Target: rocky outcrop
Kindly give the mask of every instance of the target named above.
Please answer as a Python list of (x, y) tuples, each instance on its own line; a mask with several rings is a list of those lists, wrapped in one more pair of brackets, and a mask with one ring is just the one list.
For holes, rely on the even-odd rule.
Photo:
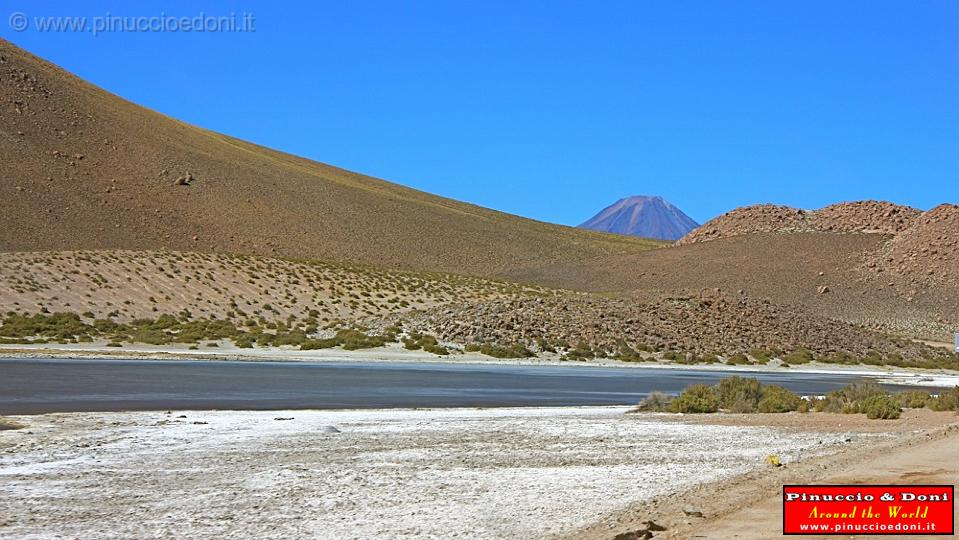
[(682, 238), (679, 245), (757, 233), (791, 233), (814, 232), (896, 234), (908, 228), (923, 213), (914, 208), (883, 201), (858, 201), (830, 205), (818, 210), (810, 211), (779, 205), (764, 204), (738, 208), (711, 220)]
[(895, 236), (881, 251), (870, 258), (866, 264), (866, 268), (875, 275), (884, 276), (893, 281), (903, 281), (908, 285), (915, 287), (936, 287), (940, 286), (959, 287), (959, 206), (952, 204), (944, 204), (934, 208), (915, 219), (912, 225)]

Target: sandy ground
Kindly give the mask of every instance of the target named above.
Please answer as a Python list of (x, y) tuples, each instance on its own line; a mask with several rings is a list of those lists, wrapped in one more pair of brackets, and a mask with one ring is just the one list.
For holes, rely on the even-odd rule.
[(0, 356), (13, 357), (43, 357), (153, 359), (181, 360), (186, 359), (270, 361), (312, 361), (464, 364), (481, 364), (538, 366), (562, 366), (673, 369), (682, 370), (713, 370), (733, 373), (752, 372), (811, 373), (859, 375), (890, 384), (944, 387), (959, 386), (959, 372), (948, 370), (926, 370), (811, 363), (784, 368), (776, 364), (748, 366), (729, 366), (721, 364), (688, 365), (654, 361), (637, 363), (603, 359), (584, 361), (560, 361), (557, 355), (548, 355), (526, 359), (496, 359), (477, 353), (460, 353), (441, 356), (405, 349), (401, 344), (393, 343), (380, 348), (350, 351), (338, 348), (304, 351), (289, 347), (267, 347), (248, 349), (237, 348), (230, 341), (220, 341), (215, 348), (202, 347), (197, 350), (190, 350), (188, 345), (176, 344), (157, 346), (138, 344), (126, 344), (121, 348), (107, 347), (105, 343), (74, 344), (0, 345)]
[[(656, 534), (655, 538), (683, 540), (692, 538), (721, 539), (737, 538), (755, 540), (782, 538), (782, 484), (959, 484), (959, 416), (951, 412), (937, 413), (923, 409), (904, 411), (902, 418), (894, 421), (870, 421), (859, 415), (712, 415), (683, 420), (732, 426), (764, 426), (787, 430), (850, 431), (853, 440), (839, 451), (790, 463), (780, 468), (758, 468), (743, 474), (677, 491), (665, 497), (635, 500), (619, 513), (584, 528), (566, 533), (561, 538), (571, 540), (609, 540), (618, 534), (627, 533), (644, 528), (644, 522), (652, 520), (668, 529)], [(871, 438), (862, 436), (863, 432), (882, 433), (890, 436)], [(841, 538), (889, 538), (884, 536), (845, 535)], [(704, 517), (688, 516), (686, 510), (700, 511)], [(943, 538), (939, 536), (911, 535), (907, 538)]]
[(686, 416), (625, 414), (623, 407), (470, 409), (376, 411), (201, 411), (182, 413), (73, 413), (12, 418), (30, 424), (27, 429), (0, 432), (0, 537), (11, 538), (407, 538), (522, 538), (562, 536), (621, 514), (629, 501), (646, 501), (762, 468), (765, 456), (778, 453), (788, 464), (867, 441), (889, 440), (889, 433), (830, 427), (799, 430), (788, 426), (712, 425)]

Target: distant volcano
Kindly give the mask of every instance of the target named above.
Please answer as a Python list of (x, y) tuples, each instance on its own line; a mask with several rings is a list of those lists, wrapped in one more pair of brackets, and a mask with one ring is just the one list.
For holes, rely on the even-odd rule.
[(665, 240), (677, 240), (700, 225), (679, 209), (661, 197), (657, 196), (633, 196), (619, 200), (579, 226), (586, 229)]

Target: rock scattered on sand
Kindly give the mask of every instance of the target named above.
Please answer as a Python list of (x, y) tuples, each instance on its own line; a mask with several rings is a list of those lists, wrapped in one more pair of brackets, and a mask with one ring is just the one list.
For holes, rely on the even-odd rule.
[(704, 514), (699, 510), (693, 507), (684, 507), (683, 512), (686, 516), (702, 518), (704, 517)]
[(178, 177), (174, 182), (174, 186), (189, 186), (193, 182), (194, 178), (192, 174), (188, 172), (186, 175)]

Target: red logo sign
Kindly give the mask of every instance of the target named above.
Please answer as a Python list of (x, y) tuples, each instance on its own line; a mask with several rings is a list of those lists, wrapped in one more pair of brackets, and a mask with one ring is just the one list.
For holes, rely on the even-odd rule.
[(954, 535), (954, 485), (925, 485), (919, 486), (897, 485), (868, 486), (848, 485), (784, 485), (783, 490), (783, 534), (836, 535)]

